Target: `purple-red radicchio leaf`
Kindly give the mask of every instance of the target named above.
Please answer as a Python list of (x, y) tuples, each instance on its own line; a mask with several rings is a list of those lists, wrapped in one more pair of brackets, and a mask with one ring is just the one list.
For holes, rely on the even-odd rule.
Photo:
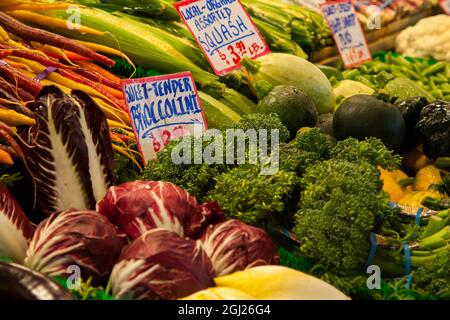
[(109, 186), (113, 185), (114, 180), (113, 167), (113, 152), (106, 118), (101, 110), (89, 96), (80, 91), (73, 90), (71, 95), (67, 95), (55, 86), (46, 86), (37, 96), (34, 103), (30, 105), (36, 116), (36, 126), (29, 130), (26, 137), (24, 147), (27, 163), (36, 186), (37, 198), (37, 203), (41, 211), (47, 214), (72, 208), (87, 209), (94, 209), (97, 201), (104, 197)]
[(110, 282), (113, 295), (119, 299), (136, 299), (140, 300), (169, 299), (177, 299), (209, 287), (214, 286), (211, 262), (199, 243), (193, 240), (179, 237), (176, 233), (161, 228), (150, 230), (135, 240), (124, 249), (118, 262), (113, 269)]
[(210, 225), (199, 241), (201, 242), (204, 249), (211, 261), (215, 272), (215, 276), (222, 276), (259, 265), (273, 265), (279, 263), (278, 250), (266, 232), (262, 229), (254, 227), (237, 220), (230, 220), (214, 225)]
[(127, 234), (130, 239), (135, 239), (147, 231), (156, 228), (163, 228), (176, 233), (181, 237), (185, 237), (195, 238), (199, 236), (206, 226), (210, 223), (223, 221), (224, 217), (217, 204), (213, 202), (202, 205), (198, 203), (196, 198), (192, 196), (185, 190), (169, 182), (149, 181), (136, 181), (124, 183), (115, 187), (111, 187), (104, 199), (98, 202), (96, 210), (107, 217), (122, 230)]
[(105, 217), (94, 211), (70, 209), (65, 211), (53, 213), (45, 220), (39, 224), (30, 243), (25, 260), (25, 266), (50, 276), (70, 276), (69, 266), (78, 266), (81, 272), (80, 276), (84, 279), (93, 278), (94, 283), (98, 283), (107, 278), (114, 264), (120, 255), (123, 245), (117, 234), (116, 229)]
[(10, 258), (19, 263), (23, 263), (26, 253), (28, 247), (28, 243), (33, 234), (33, 228), (30, 222), (20, 206), (4, 185), (0, 183), (0, 258)]

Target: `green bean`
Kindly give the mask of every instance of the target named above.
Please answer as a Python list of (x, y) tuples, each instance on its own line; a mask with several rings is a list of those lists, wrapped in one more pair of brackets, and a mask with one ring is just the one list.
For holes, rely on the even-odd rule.
[(353, 80), (356, 76), (360, 75), (360, 71), (357, 69), (350, 69), (352, 70), (347, 70), (343, 71), (343, 75), (345, 79), (348, 79)]
[(397, 65), (402, 66), (408, 69), (412, 69), (412, 63), (408, 61), (403, 57), (401, 56), (399, 56), (394, 59), (394, 63), (395, 61)]
[(437, 84), (447, 83), (449, 81), (446, 79), (442, 80), (440, 77), (436, 76), (431, 76), (430, 79), (433, 80), (434, 83)]
[(444, 62), (439, 62), (430, 66), (424, 70), (422, 74), (425, 76), (433, 74), (439, 71), (440, 71), (445, 68), (447, 64)]
[(410, 69), (403, 66), (401, 66), (400, 69), (405, 74), (410, 76), (410, 78), (412, 78), (416, 80), (420, 80), (423, 78), (420, 75)]
[(436, 90), (433, 90), (430, 92), (433, 97), (437, 99), (443, 99), (443, 97), (444, 97), (442, 93), (439, 89), (434, 89)]

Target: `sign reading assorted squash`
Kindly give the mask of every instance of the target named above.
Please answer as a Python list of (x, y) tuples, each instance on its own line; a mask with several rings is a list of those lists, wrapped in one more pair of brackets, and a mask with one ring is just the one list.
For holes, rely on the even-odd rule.
[(213, 0), (186, 0), (181, 2), (176, 3), (175, 6), (183, 20), (195, 38), (207, 58), (215, 73), (219, 76), (239, 68), (241, 58), (247, 56), (253, 59), (271, 52), (264, 40), (242, 5), (238, 0), (225, 0), (221, 1)]

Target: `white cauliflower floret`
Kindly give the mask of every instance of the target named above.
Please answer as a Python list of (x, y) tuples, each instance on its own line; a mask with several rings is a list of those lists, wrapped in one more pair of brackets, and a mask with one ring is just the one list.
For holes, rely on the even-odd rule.
[(439, 15), (431, 17), (425, 18), (421, 20), (414, 26), (406, 29), (399, 34), (396, 40), (396, 50), (404, 55), (412, 57), (419, 57), (426, 58), (431, 57), (437, 60), (443, 60), (450, 61), (450, 16), (444, 15)]

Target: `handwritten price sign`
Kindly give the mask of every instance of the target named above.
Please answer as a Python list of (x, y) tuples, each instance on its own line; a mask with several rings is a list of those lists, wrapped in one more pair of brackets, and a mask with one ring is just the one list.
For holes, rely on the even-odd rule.
[(218, 75), (222, 75), (240, 67), (239, 63), (242, 57), (247, 56), (253, 59), (271, 52), (239, 0), (186, 0), (181, 2), (176, 3), (175, 6), (180, 15), (202, 49), (214, 71)]
[(450, 0), (441, 0), (440, 3), (440, 5), (443, 11), (448, 15), (450, 15)]
[(345, 0), (337, 1), (322, 3), (320, 6), (323, 14), (331, 30), (337, 47), (346, 68), (357, 66), (364, 62), (372, 59), (364, 34), (357, 18), (356, 13), (351, 1)]
[(190, 72), (135, 79), (122, 80), (122, 88), (128, 108), (137, 143), (145, 164), (156, 157), (157, 153), (161, 151), (172, 139), (188, 135), (200, 135), (207, 130), (207, 125), (194, 81)]

